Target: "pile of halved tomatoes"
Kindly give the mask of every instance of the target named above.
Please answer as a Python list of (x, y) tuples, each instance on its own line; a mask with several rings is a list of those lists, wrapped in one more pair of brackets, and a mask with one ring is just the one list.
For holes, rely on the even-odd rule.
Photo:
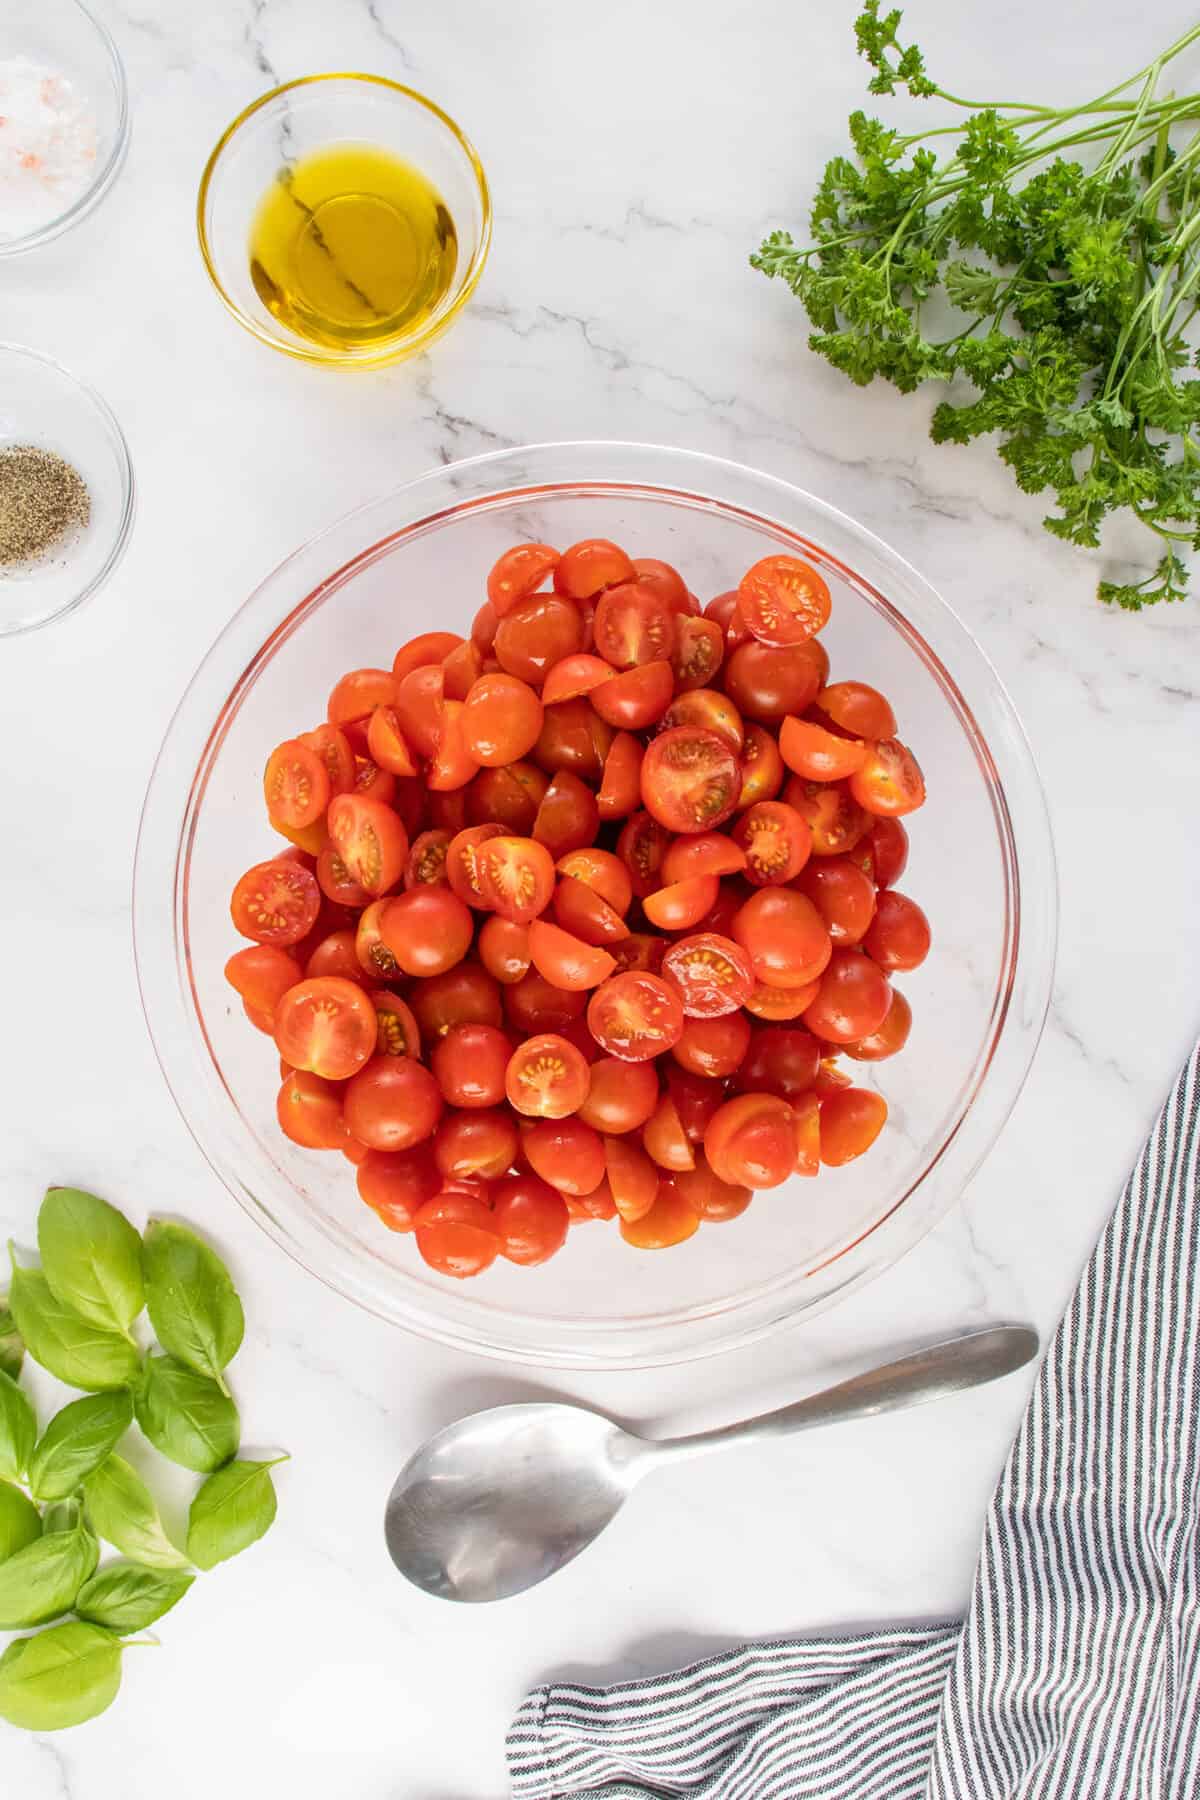
[(225, 970), (252, 1023), (273, 1037), (283, 1061), (278, 1122), (295, 1144), (348, 1156), (363, 1200), (443, 1274), (474, 1276), (499, 1257), (536, 1265), (559, 1250), (573, 1222), (615, 1219), (630, 1245), (661, 1249), (746, 1209), (754, 1190), (852, 1161), (876, 1140), (888, 1113), (880, 1094), (853, 1084), (836, 1059), (873, 1063), (905, 1045), (912, 1012), (891, 978), (924, 960), (931, 936), (923, 910), (893, 888), (907, 861), (904, 816), (924, 801), (924, 780), (883, 694), (854, 680), (832, 682), (819, 634), (831, 610), (821, 574), (791, 555), (769, 555), (702, 610), (675, 569), (596, 538), (565, 550), (523, 542), (498, 559), (469, 637), (432, 631), (403, 644), (390, 668), (354, 669), (333, 686), (324, 723), (277, 747), (265, 768), (267, 814), (293, 847), (247, 871), (232, 893), (232, 921), (251, 942)]

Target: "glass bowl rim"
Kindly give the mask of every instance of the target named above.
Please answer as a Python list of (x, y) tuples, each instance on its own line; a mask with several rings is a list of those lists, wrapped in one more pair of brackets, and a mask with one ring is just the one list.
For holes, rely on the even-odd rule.
[(131, 132), (131, 118), (128, 83), (123, 61), (111, 32), (82, 0), (73, 0), (74, 5), (92, 28), (109, 60), (118, 104), (118, 118), (113, 144), (108, 157), (83, 193), (62, 212), (45, 224), (19, 238), (0, 241), (0, 257), (24, 253), (53, 240), (72, 228), (97, 206), (113, 185), (127, 154)]
[[(720, 457), (659, 445), (602, 440), (510, 447), (432, 469), (338, 518), (286, 558), (261, 582), (219, 634), (183, 694), (153, 768), (139, 827), (133, 897), (135, 960), (146, 1023), (167, 1084), (199, 1148), (239, 1204), (306, 1270), (365, 1309), (420, 1335), (476, 1354), (545, 1367), (632, 1369), (680, 1363), (747, 1346), (812, 1317), (892, 1266), (944, 1215), (994, 1143), (1024, 1084), (1049, 1007), (1057, 933), (1057, 888), (1053, 842), (1045, 799), (1028, 740), (1000, 678), (969, 630), (928, 582), (890, 546), (826, 501), (776, 476)], [(988, 789), (1007, 877), (1017, 884), (1001, 967), (987, 1033), (949, 1127), (875, 1224), (837, 1259), (869, 1238), (879, 1253), (836, 1286), (797, 1309), (793, 1300), (806, 1275), (799, 1269), (731, 1304), (719, 1299), (655, 1320), (587, 1322), (577, 1330), (563, 1318), (533, 1319), (534, 1331), (563, 1328), (553, 1347), (510, 1333), (522, 1316), (512, 1308), (489, 1318), (455, 1292), (427, 1304), (375, 1290), (325, 1230), (310, 1226), (324, 1247), (324, 1267), (292, 1219), (284, 1219), (241, 1177), (214, 1138), (192, 1119), (204, 1106), (195, 1089), (195, 1041), (178, 1053), (165, 1016), (168, 1007), (205, 1049), (208, 1039), (192, 985), (185, 915), (192, 838), (210, 771), (231, 719), (281, 640), (356, 570), (411, 536), (472, 509), (555, 493), (632, 491), (641, 497), (711, 506), (804, 543), (802, 533), (778, 516), (748, 510), (703, 487), (701, 472), (768, 486), (840, 529), (910, 584), (939, 627), (976, 660), (972, 678), (985, 680), (987, 703), (1005, 729), (995, 749), (938, 653), (906, 615), (845, 563), (860, 592), (866, 585), (942, 673), (943, 697), (964, 721)], [(657, 485), (650, 476), (609, 481), (579, 472), (561, 480), (517, 480), (463, 493), (464, 476), (480, 479), (516, 461), (629, 457), (670, 459), (697, 472), (697, 487)], [(305, 575), (303, 596), (281, 612), (277, 588), (318, 547), (404, 495), (412, 497), (405, 523), (372, 536), (313, 582)], [(215, 717), (202, 691), (206, 671), (232, 649), (238, 672)], [(906, 1204), (934, 1174), (940, 1181), (935, 1209), (896, 1230)], [(444, 504), (420, 505), (421, 489), (451, 490)], [(241, 1111), (212, 1058), (223, 1106)], [(1002, 772), (1020, 796), (1018, 831)], [(168, 947), (161, 896), (172, 889)], [(1039, 879), (1021, 899), (1022, 868)], [(495, 1319), (511, 1328), (509, 1337), (494, 1331)], [(635, 1324), (643, 1341), (628, 1349)]]
[[(473, 144), (456, 120), (428, 95), (388, 77), (365, 71), (344, 70), (315, 73), (277, 84), (244, 107), (223, 131), (206, 160), (197, 194), (196, 225), (201, 256), (212, 286), (229, 314), (259, 342), (296, 359), (328, 368), (377, 368), (417, 354), (443, 333), (463, 309), (479, 283), (489, 253), (493, 222), (491, 195), (483, 163)], [(274, 336), (238, 305), (217, 274), (206, 218), (209, 192), (222, 156), (239, 132), (259, 111), (286, 93), (328, 82), (365, 83), (412, 101), (434, 117), (448, 132), (466, 158), (474, 176), (481, 205), (480, 236), (458, 292), (445, 312), (432, 318), (418, 333), (386, 348), (358, 356)]]

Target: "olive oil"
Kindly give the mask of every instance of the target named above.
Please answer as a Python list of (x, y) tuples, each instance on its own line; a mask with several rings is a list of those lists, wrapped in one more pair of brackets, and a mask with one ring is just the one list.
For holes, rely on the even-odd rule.
[(454, 223), (438, 192), (419, 170), (383, 149), (364, 143), (343, 142), (312, 153), (281, 169), (259, 206), (251, 231), (250, 257), (252, 282), (263, 303), (280, 322), (306, 339), (327, 347), (382, 347), (395, 338), (409, 336), (434, 311), (451, 285), (459, 251)]

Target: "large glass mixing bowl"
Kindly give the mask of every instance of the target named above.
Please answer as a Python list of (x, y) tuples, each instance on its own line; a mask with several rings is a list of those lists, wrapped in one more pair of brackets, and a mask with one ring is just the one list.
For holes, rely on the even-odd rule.
[[(1009, 1113), (1027, 1072), (1048, 1004), (1057, 923), (1054, 857), (1043, 795), (1022, 727), (990, 663), (945, 603), (898, 555), (831, 506), (773, 477), (705, 455), (641, 445), (580, 443), (507, 450), (436, 470), (337, 522), (270, 574), (220, 636), (188, 688), (163, 743), (144, 808), (135, 882), (136, 957), (147, 1019), (169, 1085), (204, 1154), (246, 1211), (303, 1266), (355, 1302), (413, 1331), (484, 1354), (555, 1366), (627, 1368), (691, 1359), (760, 1340), (873, 1279), (909, 1250), (957, 1198)], [(432, 627), (468, 629), (493, 560), (524, 537), (561, 545), (597, 535), (676, 564), (702, 599), (727, 589), (759, 556), (795, 550), (822, 568), (835, 602), (825, 637), (835, 673), (885, 688), (928, 778), (928, 806), (911, 821), (912, 854), (903, 884), (934, 920), (934, 952), (903, 984), (915, 1011), (912, 1036), (900, 1057), (861, 1069), (888, 1097), (890, 1122), (869, 1156), (761, 1195), (738, 1221), (709, 1226), (669, 1253), (638, 1253), (602, 1225), (579, 1228), (553, 1262), (533, 1270), (498, 1264), (476, 1281), (458, 1285), (423, 1266), (411, 1237), (392, 1235), (359, 1200), (348, 1162), (292, 1146), (276, 1127), (277, 1060), (270, 1042), (249, 1027), (221, 971), (238, 941), (229, 922), (228, 895), (241, 870), (279, 846), (263, 818), (261, 770), (273, 745), (320, 720), (331, 683), (349, 667), (388, 664), (401, 640)]]

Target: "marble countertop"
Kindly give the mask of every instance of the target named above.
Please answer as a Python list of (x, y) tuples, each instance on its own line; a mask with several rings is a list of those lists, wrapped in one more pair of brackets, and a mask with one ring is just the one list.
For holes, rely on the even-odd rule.
[[(207, 645), (258, 580), (321, 524), (428, 466), (498, 445), (570, 437), (623, 437), (714, 450), (790, 478), (859, 517), (924, 571), (984, 643), (1023, 714), (1048, 791), (1062, 870), (1061, 952), (1051, 1017), (1023, 1099), (959, 1208), (892, 1273), (801, 1332), (761, 1350), (673, 1372), (563, 1380), (563, 1389), (664, 1429), (714, 1422), (777, 1403), (897, 1342), (1008, 1315), (1051, 1329), (1197, 1026), (1197, 601), (1136, 619), (1101, 609), (1091, 560), (1053, 541), (987, 449), (935, 449), (924, 435), (932, 398), (852, 388), (807, 352), (800, 306), (745, 263), (765, 228), (803, 220), (812, 184), (865, 90), (846, 10), (775, 0), (485, 4), (459, 0), (419, 9), (384, 0), (104, 0), (131, 76), (135, 128), (129, 164), (103, 208), (72, 236), (3, 268), (0, 337), (53, 353), (106, 394), (128, 433), (140, 488), (136, 532), (116, 579), (77, 617), (0, 649), (0, 707), (7, 747), (0, 785), (4, 1170), (0, 1225), (26, 1243), (46, 1183), (77, 1180), (123, 1203), (139, 1221), (155, 1207), (192, 1216), (225, 1248), (245, 1296), (250, 1332), (236, 1371), (248, 1442), (288, 1446), (276, 1529), (251, 1555), (206, 1579), (161, 1627), (163, 1649), (131, 1656), (121, 1703), (92, 1726), (42, 1741), (0, 1727), (4, 1791), (28, 1800), (205, 1800), (213, 1792), (388, 1800), (494, 1800), (505, 1791), (502, 1732), (527, 1685), (564, 1669), (611, 1677), (654, 1669), (750, 1635), (957, 1611), (966, 1600), (984, 1508), (1028, 1390), (1021, 1378), (957, 1403), (663, 1476), (645, 1489), (594, 1555), (542, 1590), (494, 1610), (458, 1610), (418, 1596), (391, 1573), (379, 1530), (382, 1499), (403, 1456), (433, 1427), (472, 1406), (526, 1392), (529, 1377), (428, 1346), (356, 1312), (294, 1266), (252, 1226), (203, 1163), (166, 1093), (143, 1024), (132, 964), (128, 889), (141, 796), (169, 714)], [(261, 348), (229, 322), (204, 279), (193, 235), (194, 191), (207, 149), (234, 112), (273, 81), (328, 67), (372, 69), (416, 84), (465, 122), (489, 168), (496, 204), (495, 250), (473, 306), (427, 360), (354, 379), (307, 369)], [(1013, 2), (1003, 17), (976, 1), (914, 0), (909, 19), (934, 69), (959, 91), (1083, 97), (1145, 60), (1147, 38), (1115, 4)], [(1152, 35), (1167, 40), (1191, 20), (1185, 0), (1170, 0)]]

